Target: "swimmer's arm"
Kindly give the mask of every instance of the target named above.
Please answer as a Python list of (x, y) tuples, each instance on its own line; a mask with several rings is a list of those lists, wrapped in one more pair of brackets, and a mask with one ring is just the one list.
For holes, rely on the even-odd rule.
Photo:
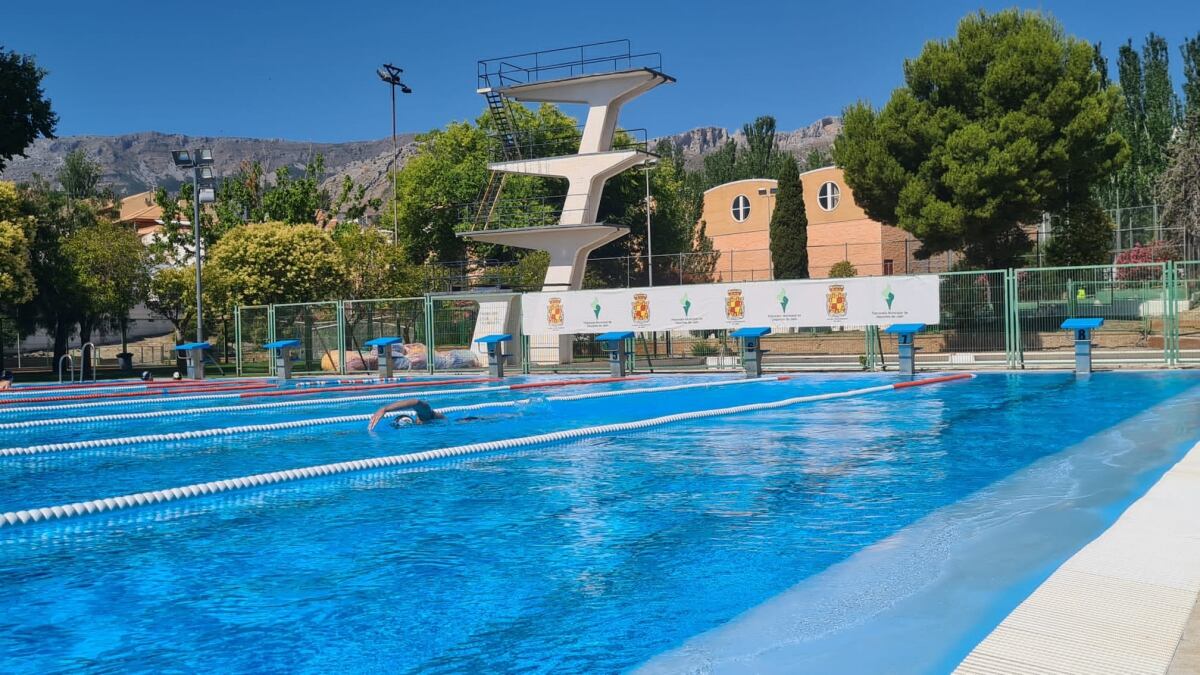
[(373, 415), (370, 421), (368, 429), (369, 431), (374, 429), (387, 413), (399, 410), (411, 409), (416, 404), (420, 402), (419, 399), (408, 399), (387, 404), (378, 409)]

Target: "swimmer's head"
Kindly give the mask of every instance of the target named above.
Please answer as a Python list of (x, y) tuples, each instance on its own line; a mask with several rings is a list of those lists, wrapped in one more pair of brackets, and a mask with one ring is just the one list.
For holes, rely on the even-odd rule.
[(393, 419), (393, 426), (398, 427), (411, 425), (415, 423), (415, 421), (413, 417), (409, 415), (400, 415)]
[(175, 371), (172, 376), (174, 380), (180, 380), (183, 378), (182, 377), (179, 371)]
[(144, 371), (140, 376), (142, 381), (150, 381), (154, 378), (149, 371)]

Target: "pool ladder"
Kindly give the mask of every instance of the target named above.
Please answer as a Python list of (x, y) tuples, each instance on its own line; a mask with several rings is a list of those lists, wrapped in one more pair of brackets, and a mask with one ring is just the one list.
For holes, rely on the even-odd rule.
[(73, 357), (69, 354), (64, 354), (59, 358), (58, 365), (58, 382), (63, 384), (63, 361), (67, 359), (70, 369), (70, 378), (69, 382), (74, 382), (75, 373), (75, 369)]

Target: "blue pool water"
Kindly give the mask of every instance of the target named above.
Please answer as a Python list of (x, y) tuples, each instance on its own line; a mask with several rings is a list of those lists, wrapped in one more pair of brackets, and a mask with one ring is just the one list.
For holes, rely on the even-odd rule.
[[(1197, 373), (1098, 374), (1086, 382), (1062, 374), (983, 374), (971, 380), (664, 426), (647, 431), (296, 483), (75, 520), (0, 529), (0, 670), (11, 673), (96, 667), (107, 670), (492, 671), (612, 671), (629, 669), (728, 621), (943, 508), (953, 505), (1030, 465), (1200, 386)], [(481, 420), (367, 432), (361, 423), (0, 459), (0, 513), (321, 463), (392, 454), (892, 382), (892, 375), (804, 375), (792, 380), (568, 402), (544, 400), (548, 396), (607, 388), (632, 388), (698, 381), (671, 376), (584, 388), (459, 394), (429, 399), (436, 407), (533, 396), (538, 400), (515, 410), (480, 410)], [(339, 402), (330, 396), (322, 405), (238, 412), (0, 431), (0, 448), (369, 412), (381, 402)], [(0, 422), (110, 413), (113, 408), (7, 414), (0, 405)], [(128, 411), (193, 408), (207, 402), (139, 404)], [(213, 400), (210, 405), (262, 403), (273, 399)]]

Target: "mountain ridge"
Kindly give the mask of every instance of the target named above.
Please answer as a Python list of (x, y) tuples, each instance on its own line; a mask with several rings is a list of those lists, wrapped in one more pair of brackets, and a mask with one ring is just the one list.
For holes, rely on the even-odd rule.
[[(214, 136), (193, 136), (154, 131), (145, 131), (113, 136), (91, 135), (66, 136), (53, 139), (39, 139), (26, 151), (27, 157), (14, 157), (0, 175), (0, 179), (18, 182), (29, 180), (36, 174), (54, 176), (67, 153), (80, 149), (103, 168), (102, 181), (123, 196), (142, 192), (160, 186), (173, 189), (186, 179), (185, 173), (173, 167), (170, 151), (182, 148), (209, 147), (213, 151), (218, 175), (228, 175), (244, 162), (260, 161), (269, 175), (282, 166), (298, 174), (316, 154), (323, 154), (327, 173), (321, 186), (332, 191), (345, 175), (366, 186), (369, 197), (383, 197), (388, 191), (387, 173), (392, 151), (390, 137), (374, 140), (325, 143), (279, 139)], [(732, 132), (721, 127), (699, 127), (651, 140), (652, 146), (669, 141), (682, 148), (687, 166), (694, 168), (702, 165), (703, 157), (731, 140), (744, 147), (746, 139), (740, 130)], [(799, 129), (777, 132), (778, 146), (803, 160), (812, 149), (828, 149), (841, 128), (840, 117), (827, 116)], [(415, 133), (398, 134), (400, 166), (416, 152)]]

